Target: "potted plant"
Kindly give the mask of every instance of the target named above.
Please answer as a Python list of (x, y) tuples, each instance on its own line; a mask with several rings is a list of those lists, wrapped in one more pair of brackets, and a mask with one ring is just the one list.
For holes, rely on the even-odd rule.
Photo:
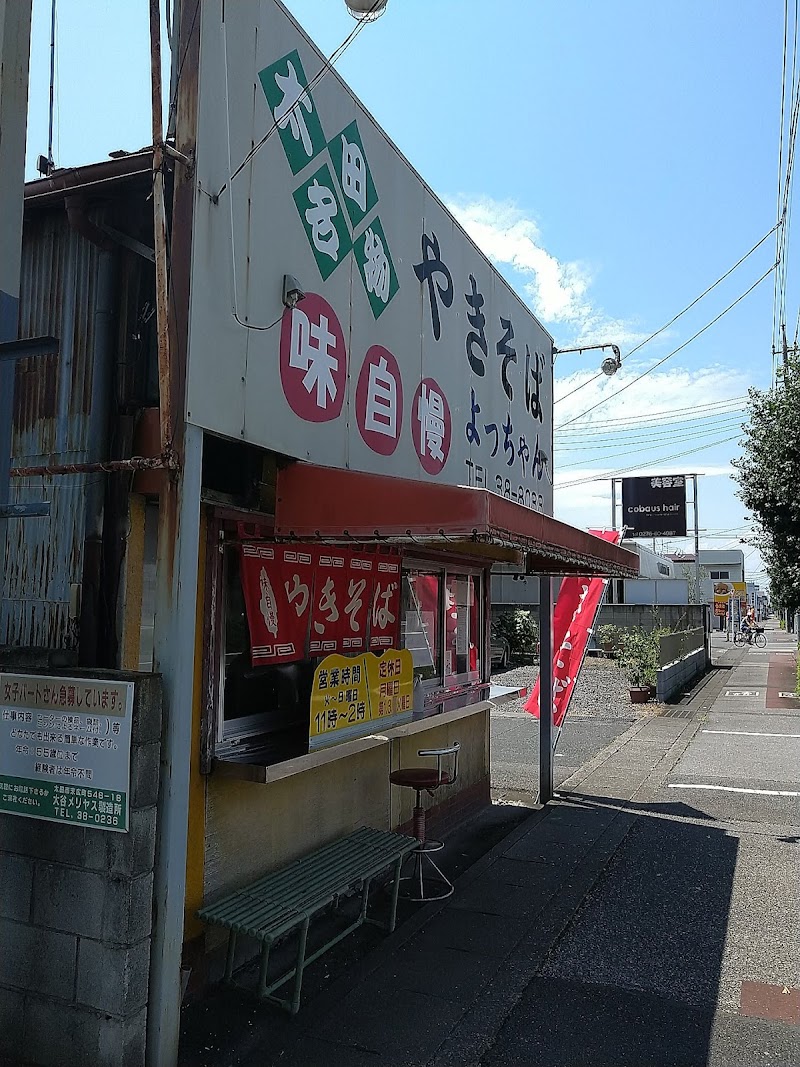
[(621, 638), (621, 647), (620, 664), (628, 680), (631, 703), (645, 703), (650, 699), (651, 687), (655, 688), (658, 665), (659, 644), (657, 635), (648, 632), (639, 627), (623, 631)]
[(597, 639), (598, 643), (605, 654), (613, 657), (617, 652), (620, 644), (621, 632), (620, 628), (611, 624), (604, 624), (598, 627), (597, 634)]

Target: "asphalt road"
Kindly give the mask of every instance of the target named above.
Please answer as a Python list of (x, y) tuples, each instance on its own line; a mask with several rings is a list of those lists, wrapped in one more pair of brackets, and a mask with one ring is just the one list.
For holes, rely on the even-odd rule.
[[(538, 790), (538, 721), (528, 714), (498, 710), (491, 715), (492, 786), (496, 799), (503, 798), (507, 801), (533, 799)], [(556, 787), (629, 727), (634, 719), (577, 718), (572, 720), (568, 717), (557, 746), (554, 759), (554, 779)]]
[[(481, 1061), (482, 1067), (711, 1067), (797, 1067), (800, 1057), (800, 701), (791, 698), (795, 646), (787, 636), (770, 626), (768, 649), (736, 650), (715, 639), (715, 662), (723, 668), (693, 711), (689, 743), (676, 763), (655, 774), (626, 804), (633, 826)], [(609, 806), (616, 785), (660, 743), (655, 737), (629, 743), (617, 759), (615, 773), (596, 780), (594, 802)], [(653, 719), (665, 731), (670, 720)]]

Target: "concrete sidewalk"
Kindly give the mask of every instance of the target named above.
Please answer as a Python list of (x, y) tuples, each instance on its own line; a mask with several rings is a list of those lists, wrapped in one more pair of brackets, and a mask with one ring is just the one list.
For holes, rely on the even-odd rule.
[(452, 899), (424, 907), (346, 973), (332, 975), (329, 988), (308, 999), (294, 1020), (226, 989), (186, 1012), (182, 1063), (193, 1065), (430, 1065), (434, 1067), (537, 1065), (544, 1067), (645, 1067), (651, 1065), (796, 1067), (800, 1060), (800, 848), (800, 703), (778, 695), (794, 662), (791, 640), (773, 629), (768, 650), (716, 648), (715, 657), (723, 666), (686, 702), (662, 716), (639, 721), (563, 784), (557, 802), (535, 812), (460, 877)]

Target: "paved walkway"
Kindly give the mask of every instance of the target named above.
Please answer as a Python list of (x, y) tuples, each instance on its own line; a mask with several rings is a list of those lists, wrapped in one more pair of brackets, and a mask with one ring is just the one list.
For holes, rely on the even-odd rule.
[(307, 1001), (295, 1021), (240, 997), (230, 1000), (205, 1050), (195, 1034), (188, 1063), (301, 1067), (426, 1064), (430, 1067), (755, 1067), (798, 1067), (800, 1051), (800, 703), (781, 694), (793, 690), (794, 644), (774, 628), (766, 650), (715, 647), (719, 669), (677, 714), (638, 721), (562, 785), (558, 802), (534, 813), (462, 876), (451, 900), (424, 908), (328, 989)]

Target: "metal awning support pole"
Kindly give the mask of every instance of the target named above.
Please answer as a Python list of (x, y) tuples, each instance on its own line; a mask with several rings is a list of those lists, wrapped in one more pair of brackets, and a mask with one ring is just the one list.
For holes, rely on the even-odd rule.
[(539, 616), (540, 648), (539, 701), (540, 705), (539, 724), (539, 801), (544, 805), (553, 798), (553, 744), (552, 740), (553, 646), (552, 614), (553, 600), (553, 579), (550, 575), (539, 577)]

